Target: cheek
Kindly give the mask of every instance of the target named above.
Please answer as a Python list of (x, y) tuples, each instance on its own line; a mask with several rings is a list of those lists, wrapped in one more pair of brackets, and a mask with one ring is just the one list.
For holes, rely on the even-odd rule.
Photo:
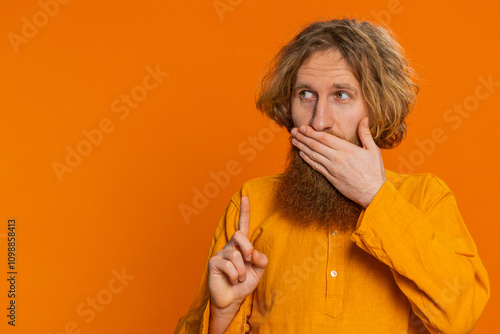
[(367, 114), (365, 108), (361, 105), (356, 105), (358, 106), (353, 106), (350, 111), (350, 112), (345, 114), (345, 121), (349, 123), (350, 124), (355, 124), (356, 129), (358, 125), (362, 118), (366, 116)]
[(309, 112), (307, 108), (300, 104), (293, 101), (292, 100), (291, 107), (291, 111), (292, 119), (294, 123), (294, 125), (298, 127), (302, 125), (306, 125), (309, 124), (311, 117), (311, 112)]
[(345, 138), (349, 138), (353, 136), (358, 130), (359, 121), (365, 116), (356, 112), (347, 112), (345, 113), (339, 113), (336, 119), (336, 127), (339, 132), (342, 133)]

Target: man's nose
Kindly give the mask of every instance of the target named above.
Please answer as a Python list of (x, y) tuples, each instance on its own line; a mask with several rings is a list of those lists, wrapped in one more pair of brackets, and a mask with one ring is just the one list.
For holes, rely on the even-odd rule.
[(310, 122), (310, 126), (314, 128), (317, 131), (324, 131), (333, 127), (334, 120), (333, 119), (333, 106), (331, 105), (326, 97), (318, 98), (312, 118)]

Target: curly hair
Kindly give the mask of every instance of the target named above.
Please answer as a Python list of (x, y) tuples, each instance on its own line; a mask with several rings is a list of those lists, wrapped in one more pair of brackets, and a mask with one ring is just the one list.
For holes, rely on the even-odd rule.
[(406, 137), (407, 127), (405, 120), (415, 106), (419, 86), (414, 82), (415, 72), (409, 65), (403, 54), (403, 50), (396, 40), (389, 28), (377, 26), (369, 22), (346, 18), (315, 22), (307, 26), (288, 43), (281, 48), (269, 65), (269, 69), (263, 77), (256, 105), (257, 109), (274, 121), (281, 127), (286, 127), (289, 132), (294, 127), (290, 107), (290, 100), (299, 67), (315, 52), (333, 48), (339, 50), (351, 71), (360, 84), (362, 92), (369, 109), (370, 130), (377, 145), (381, 148), (394, 148)]

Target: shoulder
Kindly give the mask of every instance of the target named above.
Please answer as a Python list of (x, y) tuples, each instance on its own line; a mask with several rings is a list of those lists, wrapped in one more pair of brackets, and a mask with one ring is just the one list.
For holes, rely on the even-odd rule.
[(427, 188), (428, 190), (445, 191), (450, 191), (450, 190), (446, 183), (439, 177), (432, 173), (422, 173), (407, 175), (409, 174), (402, 174), (386, 169), (386, 179), (392, 183), (398, 188), (402, 187), (423, 188)]
[(412, 174), (410, 175), (397, 173), (386, 169), (386, 179), (398, 190), (401, 195), (414, 204), (418, 203), (423, 204), (427, 202), (431, 199), (437, 196), (440, 197), (453, 194), (447, 184), (440, 178), (432, 173), (426, 173)]
[(242, 196), (248, 196), (252, 203), (252, 199), (262, 204), (263, 201), (272, 199), (274, 188), (278, 183), (282, 176), (282, 173), (275, 174), (251, 179), (243, 183), (240, 189), (232, 196), (231, 201), (239, 207)]
[(269, 175), (251, 179), (243, 183), (239, 190), (234, 193), (230, 200), (229, 206), (234, 218), (227, 222), (227, 223), (232, 225), (227, 227), (227, 229), (235, 231), (238, 227), (238, 218), (240, 209), (241, 199), (242, 196), (248, 196), (250, 203), (250, 232), (261, 226), (266, 221), (268, 221), (275, 211), (274, 201), (273, 199), (276, 186), (281, 178), (283, 173), (279, 173), (277, 174)]

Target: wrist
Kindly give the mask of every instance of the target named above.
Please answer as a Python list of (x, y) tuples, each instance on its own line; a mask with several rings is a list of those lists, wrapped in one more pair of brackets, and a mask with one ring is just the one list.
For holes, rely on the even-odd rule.
[(364, 209), (366, 209), (373, 200), (376, 195), (386, 180), (384, 179), (385, 180), (381, 180), (381, 182), (377, 185), (379, 186), (374, 187), (372, 191), (368, 194), (367, 194), (366, 198), (359, 203), (359, 204), (363, 206)]
[(226, 333), (226, 331), (232, 322), (237, 313), (239, 309), (239, 305), (232, 304), (224, 308), (220, 308), (212, 304), (211, 304), (209, 324), (208, 331), (209, 334), (221, 334)]
[(214, 314), (218, 316), (225, 317), (234, 316), (237, 312), (238, 311), (241, 304), (241, 302), (237, 303), (239, 302), (232, 303), (225, 307), (220, 307), (216, 306), (211, 300), (210, 310), (212, 314)]

